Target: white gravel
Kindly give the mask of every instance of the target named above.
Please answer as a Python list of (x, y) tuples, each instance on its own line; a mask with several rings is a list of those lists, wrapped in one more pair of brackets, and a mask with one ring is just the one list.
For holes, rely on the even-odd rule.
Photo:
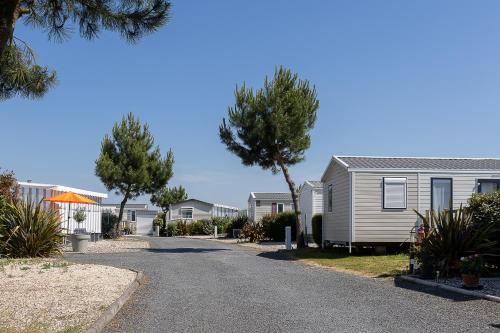
[[(480, 278), (480, 283), (483, 287), (483, 289), (474, 291), (481, 293), (488, 295), (496, 296), (500, 297), (500, 280), (499, 276), (494, 278)], [(455, 287), (461, 288), (463, 284), (462, 278), (453, 278), (446, 280), (441, 280), (438, 282)]]
[(80, 332), (93, 323), (108, 306), (121, 295), (137, 275), (133, 271), (106, 266), (82, 264), (72, 264), (59, 260), (0, 260), (0, 332), (32, 331), (37, 332), (59, 332), (65, 330), (71, 332)]
[[(149, 247), (149, 243), (146, 241), (137, 239), (130, 237), (119, 238), (121, 239), (111, 240), (102, 240), (95, 242), (89, 242), (87, 253), (114, 253), (133, 252), (137, 252)], [(71, 244), (65, 248), (65, 252), (72, 252)]]

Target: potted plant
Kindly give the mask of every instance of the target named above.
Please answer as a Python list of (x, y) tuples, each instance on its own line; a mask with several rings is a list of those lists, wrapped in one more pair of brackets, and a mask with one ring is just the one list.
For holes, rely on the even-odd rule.
[(153, 236), (155, 237), (159, 237), (160, 233), (160, 227), (162, 226), (163, 222), (163, 221), (160, 217), (156, 217), (153, 221)]
[(81, 208), (77, 208), (73, 215), (73, 218), (78, 225), (78, 228), (74, 229), (75, 233), (71, 237), (72, 248), (74, 252), (86, 252), (90, 238), (90, 235), (85, 232), (85, 229), (81, 228), (81, 224), (85, 221), (86, 217), (85, 209)]
[(462, 275), (463, 283), (465, 288), (479, 288), (480, 275), (483, 265), (482, 259), (479, 255), (475, 254), (470, 256), (464, 257), (461, 258), (460, 269)]

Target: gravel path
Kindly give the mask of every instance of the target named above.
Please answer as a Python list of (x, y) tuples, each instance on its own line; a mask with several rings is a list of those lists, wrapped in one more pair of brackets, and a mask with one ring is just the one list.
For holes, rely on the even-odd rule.
[(371, 279), (289, 261), (272, 253), (261, 253), (253, 249), (206, 240), (150, 238), (151, 248), (138, 253), (73, 255), (67, 255), (68, 259), (106, 264), (143, 270), (150, 280), (139, 289), (107, 328), (107, 332), (357, 332), (500, 332), (500, 304), (429, 290), (422, 292), (417, 286), (387, 279)]
[(89, 265), (69, 264), (63, 261), (37, 259), (39, 260), (13, 260), (0, 266), (0, 332), (55, 332), (64, 331), (79, 332), (95, 321), (108, 306), (123, 293), (136, 276), (136, 272), (99, 265)]

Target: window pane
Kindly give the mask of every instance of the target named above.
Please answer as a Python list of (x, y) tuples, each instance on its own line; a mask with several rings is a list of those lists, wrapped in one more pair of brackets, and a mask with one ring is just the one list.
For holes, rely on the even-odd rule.
[(446, 210), (450, 210), (452, 201), (452, 179), (432, 179), (432, 209), (437, 211)]
[(193, 217), (193, 209), (191, 208), (181, 208), (181, 215), (183, 219), (192, 219)]
[(280, 203), (279, 205), (278, 203), (278, 213), (280, 213), (284, 211), (284, 204)]
[(406, 191), (406, 178), (384, 178), (383, 183), (384, 188), (383, 189), (384, 196), (383, 199), (383, 209), (406, 209), (407, 204), (406, 203), (407, 198)]

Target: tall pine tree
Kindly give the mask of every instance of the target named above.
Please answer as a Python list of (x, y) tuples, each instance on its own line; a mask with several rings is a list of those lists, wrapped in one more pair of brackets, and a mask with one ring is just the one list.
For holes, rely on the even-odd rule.
[(304, 160), (304, 154), (310, 145), (310, 131), (314, 126), (319, 105), (315, 88), (310, 86), (308, 81), (299, 79), (297, 74), (281, 67), (276, 71), (273, 80), (265, 79), (264, 87), (255, 92), (244, 85), (240, 88), (236, 88), (235, 95), (236, 101), (234, 107), (229, 107), (228, 114), (229, 123), (224, 119), (219, 130), (220, 140), (226, 145), (227, 149), (241, 158), (243, 164), (250, 166), (257, 165), (264, 169), (269, 169), (275, 174), (282, 172), (290, 190), (293, 201), (296, 218), (297, 240), (297, 247), (305, 247), (304, 230), (301, 222), (297, 190), (290, 174), (289, 167)]
[(127, 117), (123, 117), (122, 121), (114, 125), (111, 136), (106, 135), (102, 142), (100, 155), (96, 162), (95, 172), (109, 191), (115, 191), (123, 196), (120, 206), (118, 221), (122, 222), (124, 207), (128, 200), (144, 194), (152, 194), (164, 187), (173, 175), (173, 154), (170, 150), (166, 156), (162, 158), (159, 146), (154, 147), (154, 139), (149, 130), (148, 124), (141, 125), (140, 121), (130, 112)]

